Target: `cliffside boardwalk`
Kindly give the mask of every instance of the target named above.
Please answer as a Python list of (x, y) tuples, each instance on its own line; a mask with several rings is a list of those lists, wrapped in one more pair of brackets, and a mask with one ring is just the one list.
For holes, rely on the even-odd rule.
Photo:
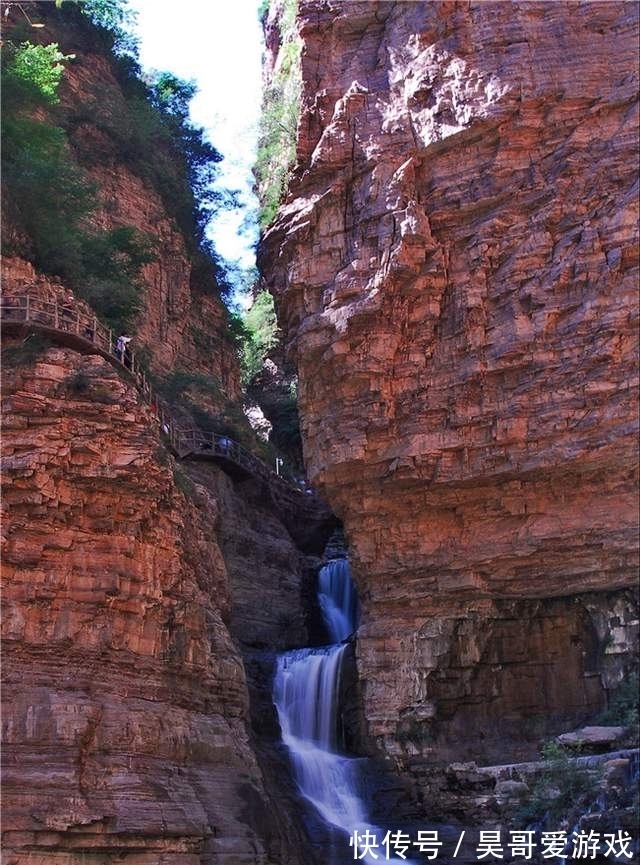
[(3, 333), (18, 334), (27, 330), (37, 331), (56, 342), (84, 353), (99, 354), (115, 367), (132, 378), (143, 399), (151, 406), (165, 438), (174, 454), (180, 459), (193, 458), (215, 461), (233, 476), (255, 477), (266, 482), (275, 505), (284, 508), (294, 507), (307, 513), (330, 515), (329, 507), (310, 491), (303, 491), (272, 470), (261, 460), (228, 436), (205, 432), (197, 427), (184, 427), (174, 417), (166, 404), (153, 389), (134, 352), (124, 347), (116, 348), (118, 342), (113, 333), (94, 316), (84, 313), (68, 304), (47, 301), (26, 294), (4, 297), (0, 305), (0, 324)]

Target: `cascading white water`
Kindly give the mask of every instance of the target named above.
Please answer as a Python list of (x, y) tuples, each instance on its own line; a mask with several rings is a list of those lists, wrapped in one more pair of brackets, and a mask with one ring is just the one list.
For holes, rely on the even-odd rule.
[(359, 610), (357, 594), (351, 577), (348, 559), (338, 559), (330, 562), (320, 570), (318, 577), (318, 599), (326, 628), (333, 643), (340, 642), (352, 634), (357, 627)]
[(274, 700), (279, 716), (283, 740), (289, 749), (297, 783), (304, 796), (317, 808), (324, 820), (332, 825), (350, 832), (362, 824), (365, 816), (357, 790), (357, 761), (336, 752), (336, 726), (337, 692), (340, 668), (345, 646), (336, 645), (321, 649), (303, 649), (288, 653), (280, 658), (274, 686)]
[[(368, 823), (363, 802), (359, 790), (359, 760), (339, 753), (339, 712), (338, 699), (341, 667), (346, 647), (342, 642), (357, 628), (358, 600), (346, 558), (331, 561), (321, 569), (318, 582), (318, 599), (328, 632), (334, 644), (326, 647), (294, 650), (279, 656), (274, 683), (273, 698), (279, 718), (283, 741), (288, 748), (300, 791), (315, 807), (326, 823), (352, 836), (354, 832), (372, 831), (380, 841), (385, 832)], [(380, 860), (367, 854), (358, 861), (372, 864)], [(402, 861), (408, 865), (409, 859), (389, 859), (385, 861)], [(348, 860), (355, 859), (352, 846)]]

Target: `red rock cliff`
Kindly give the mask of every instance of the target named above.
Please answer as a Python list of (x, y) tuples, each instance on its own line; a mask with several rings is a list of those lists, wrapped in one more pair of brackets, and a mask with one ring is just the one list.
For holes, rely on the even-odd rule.
[[(184, 193), (171, 172), (171, 159), (178, 159), (161, 135), (144, 132), (155, 128), (141, 88), (135, 89), (133, 72), (125, 75), (126, 63), (116, 62), (86, 18), (68, 7), (59, 11), (52, 3), (26, 3), (26, 11), (45, 26), (29, 34), (31, 40), (45, 44), (55, 41), (71, 58), (66, 60), (58, 91), (59, 101), (47, 119), (64, 129), (69, 153), (93, 187), (94, 200), (90, 221), (93, 228), (104, 231), (133, 226), (138, 235), (150, 241), (153, 260), (141, 268), (142, 301), (133, 332), (135, 350), (147, 355), (150, 370), (161, 378), (178, 370), (215, 377), (227, 400), (240, 401), (241, 395), (236, 347), (229, 337), (228, 318), (213, 271), (203, 269), (192, 238), (186, 235), (187, 217), (180, 224), (175, 212), (169, 213), (165, 201), (170, 197), (160, 184), (174, 185), (173, 198)], [(18, 6), (8, 6), (2, 29), (9, 40), (21, 42), (20, 27), (25, 24)], [(27, 280), (22, 267), (4, 263), (3, 290), (23, 289)], [(188, 211), (191, 203), (186, 199), (174, 205)], [(10, 217), (4, 226), (5, 235), (11, 235)], [(145, 168), (145, 163), (160, 166), (155, 172)]]
[(70, 349), (50, 348), (33, 364), (4, 366), (3, 553), (4, 849), (8, 858), (30, 850), (30, 862), (73, 861), (73, 849), (123, 855), (144, 851), (145, 861), (200, 862), (197, 851), (207, 850), (211, 862), (227, 862), (212, 834), (218, 834), (241, 861), (252, 862), (255, 841), (242, 816), (249, 787), (260, 801), (260, 775), (249, 744), (247, 726), (248, 697), (241, 658), (225, 627), (230, 601), (225, 564), (209, 524), (217, 510), (202, 487), (198, 508), (179, 491), (149, 410), (101, 357), (80, 358)]
[[(2, 575), (3, 579), (3, 847), (8, 863), (79, 863), (118, 855), (123, 862), (176, 865), (250, 865), (285, 861), (298, 865), (301, 831), (280, 809), (287, 790), (266, 791), (250, 716), (250, 692), (239, 642), (248, 650), (309, 642), (302, 612), (301, 584), (313, 565), (296, 546), (256, 480), (236, 484), (217, 465), (178, 463), (166, 448), (157, 418), (127, 377), (99, 354), (82, 355), (62, 345), (49, 345), (35, 329), (25, 337), (5, 336), (3, 347)], [(43, 296), (48, 282), (35, 280)], [(264, 710), (259, 723), (273, 723)]]
[(637, 8), (627, 3), (302, 2), (299, 12), (304, 90), (298, 133), (298, 162), (285, 204), (262, 242), (261, 262), (299, 373), (305, 452), (310, 477), (345, 523), (364, 612), (357, 647), (369, 732), (400, 759), (429, 755), (505, 756), (521, 743), (587, 717), (603, 705), (606, 691), (624, 678), (636, 642), (637, 516), (637, 334), (638, 226), (637, 160)]
[[(308, 578), (310, 565), (285, 528), (260, 485), (249, 480), (252, 497), (215, 465), (177, 463), (166, 447), (158, 420), (124, 371), (99, 354), (81, 354), (51, 334), (15, 327), (3, 341), (3, 460), (2, 464), (3, 648), (3, 862), (41, 865), (117, 861), (148, 865), (262, 865), (304, 862), (289, 840), (302, 835), (267, 792), (251, 729), (249, 688), (239, 642), (250, 649), (308, 641), (301, 605), (300, 576)], [(75, 45), (71, 28), (59, 32), (62, 48), (77, 54), (61, 86), (63, 112), (84, 112), (84, 121), (75, 127), (72, 145), (88, 154), (98, 202), (97, 220), (105, 229), (129, 224), (157, 239), (158, 258), (144, 269), (144, 304), (133, 336), (136, 351), (148, 347), (151, 367), (158, 378), (180, 369), (210, 377), (220, 384), (220, 401), (209, 410), (234, 402), (241, 413), (238, 362), (216, 286), (199, 283), (184, 238), (164, 210), (158, 192), (122, 162), (94, 115), (96, 93), (124, 118), (126, 107), (109, 62), (89, 45)], [(3, 297), (24, 295), (93, 313), (61, 280), (42, 274), (20, 257), (3, 260)], [(52, 38), (57, 12), (52, 4), (26, 4), (27, 12), (47, 18), (46, 39)]]

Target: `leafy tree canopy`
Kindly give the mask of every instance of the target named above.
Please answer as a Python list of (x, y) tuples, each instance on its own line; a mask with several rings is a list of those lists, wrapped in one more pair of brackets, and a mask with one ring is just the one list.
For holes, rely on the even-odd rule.
[(58, 89), (64, 69), (63, 62), (74, 58), (73, 54), (65, 55), (60, 51), (57, 42), (46, 45), (35, 45), (27, 40), (17, 47), (9, 43), (8, 48), (8, 59), (5, 69), (7, 85), (12, 93), (11, 85), (19, 82), (22, 86), (23, 95), (31, 88), (33, 98), (39, 97), (46, 102), (53, 104), (59, 102)]
[(266, 291), (260, 291), (256, 296), (252, 305), (240, 319), (238, 331), (241, 348), (242, 377), (245, 384), (249, 384), (254, 377), (261, 371), (263, 363), (269, 352), (278, 342), (277, 327), (277, 321), (272, 294)]
[(197, 89), (195, 82), (182, 80), (170, 72), (157, 72), (152, 76), (151, 85), (152, 103), (162, 115), (175, 120), (180, 124), (186, 123), (189, 115), (189, 104), (192, 98), (196, 95)]
[[(110, 35), (112, 42), (112, 49), (116, 55), (130, 55), (137, 58), (138, 50), (137, 41), (132, 33), (135, 14), (128, 6), (127, 0), (74, 0), (80, 6), (83, 13), (95, 26), (102, 29)], [(60, 7), (63, 0), (56, 0), (56, 5)]]

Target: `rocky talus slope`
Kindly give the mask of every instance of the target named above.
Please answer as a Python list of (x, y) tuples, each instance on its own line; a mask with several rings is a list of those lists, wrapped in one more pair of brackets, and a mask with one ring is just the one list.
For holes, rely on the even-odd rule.
[(377, 3), (301, 0), (299, 14), (304, 88), (298, 132), (298, 159), (286, 201), (262, 243), (260, 260), (297, 368), (305, 454), (311, 478), (344, 523), (364, 609), (357, 649), (369, 733), (380, 746), (410, 768), (461, 756), (487, 761), (527, 754), (540, 737), (583, 720), (603, 707), (611, 690), (629, 675), (637, 647), (637, 322), (638, 318), (637, 9), (628, 3)]

